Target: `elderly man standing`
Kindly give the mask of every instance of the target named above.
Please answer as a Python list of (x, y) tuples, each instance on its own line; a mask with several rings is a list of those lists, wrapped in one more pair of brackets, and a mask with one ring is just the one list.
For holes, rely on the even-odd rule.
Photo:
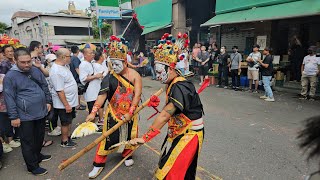
[(16, 61), (16, 65), (14, 65), (6, 75), (4, 79), (4, 94), (9, 118), (13, 127), (20, 127), (20, 133), (22, 153), (27, 166), (28, 171), (35, 175), (43, 175), (47, 173), (46, 169), (39, 167), (39, 163), (42, 161), (46, 161), (51, 159), (51, 155), (42, 155), (41, 152), (45, 131), (45, 118), (51, 108), (51, 97), (45, 77), (39, 69), (32, 66), (31, 54), (25, 48), (19, 49), (13, 54)]
[(50, 73), (50, 82), (53, 88), (52, 93), (54, 112), (60, 119), (61, 125), (61, 131), (62, 135), (61, 140), (61, 147), (74, 147), (77, 145), (70, 139), (72, 121), (75, 117), (75, 109), (78, 105), (78, 89), (77, 84), (68, 66), (71, 61), (71, 54), (69, 50), (64, 48), (60, 48), (56, 53), (57, 58), (51, 68)]

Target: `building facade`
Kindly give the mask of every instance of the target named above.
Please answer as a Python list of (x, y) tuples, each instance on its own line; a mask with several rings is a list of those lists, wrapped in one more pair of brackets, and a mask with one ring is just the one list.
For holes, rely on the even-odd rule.
[(36, 40), (48, 45), (65, 45), (69, 42), (81, 42), (93, 38), (91, 20), (89, 17), (78, 16), (61, 14), (41, 14), (18, 23), (14, 18), (12, 26), (7, 29), (7, 34), (11, 37), (18, 38), (22, 44), (28, 45), (31, 41)]

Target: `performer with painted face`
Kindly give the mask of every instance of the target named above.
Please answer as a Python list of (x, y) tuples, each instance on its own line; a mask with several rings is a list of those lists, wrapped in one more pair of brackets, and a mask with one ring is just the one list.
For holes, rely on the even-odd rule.
[(197, 162), (199, 153), (201, 149), (204, 135), (203, 112), (203, 107), (198, 94), (193, 84), (189, 81), (182, 77), (180, 71), (175, 68), (177, 61), (185, 59), (184, 58), (180, 51), (188, 46), (188, 35), (179, 33), (177, 39), (166, 33), (160, 41), (155, 53), (155, 68), (157, 77), (162, 83), (167, 84), (166, 97), (166, 105), (160, 114), (156, 118), (153, 123), (148, 132), (143, 135), (142, 138), (135, 138), (129, 142), (133, 145), (146, 143), (160, 133), (160, 129), (168, 122), (168, 126), (167, 135), (162, 146), (162, 153), (155, 176), (158, 179), (180, 180), (183, 179), (195, 179), (196, 175)]
[[(126, 44), (129, 43), (123, 39), (120, 39), (115, 36), (110, 36), (110, 43), (108, 47), (108, 54), (110, 58), (113, 70), (102, 80), (100, 92), (92, 110), (91, 114), (87, 117), (86, 121), (93, 121), (96, 113), (105, 102), (107, 99), (109, 102), (108, 107), (106, 111), (103, 129), (104, 132), (110, 129), (119, 121), (125, 121), (127, 122), (98, 145), (93, 163), (94, 167), (92, 171), (89, 174), (89, 178), (94, 179), (100, 174), (104, 167), (108, 154), (115, 152), (122, 153), (123, 158), (130, 153), (133, 147), (130, 145), (123, 145), (114, 149), (111, 146), (120, 142), (129, 140), (137, 137), (138, 129), (138, 115), (133, 115), (134, 112), (139, 103), (142, 91), (142, 80), (139, 74), (135, 70), (128, 68), (126, 60), (128, 48)], [(125, 162), (125, 166), (131, 166), (134, 162), (131, 156)]]

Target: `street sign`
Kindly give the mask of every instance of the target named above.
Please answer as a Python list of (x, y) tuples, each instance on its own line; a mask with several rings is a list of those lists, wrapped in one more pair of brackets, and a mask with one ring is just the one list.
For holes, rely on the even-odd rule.
[(119, 0), (97, 0), (97, 18), (100, 19), (121, 19), (121, 16), (119, 4)]
[(98, 19), (98, 27), (101, 28), (102, 28), (103, 20), (104, 19)]
[(92, 10), (96, 10), (96, 0), (90, 0), (90, 9)]

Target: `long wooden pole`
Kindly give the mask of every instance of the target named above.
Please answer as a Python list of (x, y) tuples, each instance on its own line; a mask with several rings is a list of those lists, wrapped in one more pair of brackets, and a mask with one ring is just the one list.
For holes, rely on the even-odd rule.
[(136, 150), (138, 149), (140, 145), (138, 145), (134, 148), (136, 149), (134, 149), (125, 157), (111, 170), (109, 172), (106, 176), (102, 178), (102, 180), (106, 180), (120, 165), (127, 159), (131, 156), (132, 156), (132, 155), (135, 151)]
[[(110, 129), (102, 134), (102, 135), (84, 148), (80, 151), (62, 163), (58, 166), (58, 167), (60, 171), (62, 170), (72, 163), (78, 159), (86, 153), (92, 149), (107, 137), (115, 131), (122, 125), (125, 123), (122, 121), (120, 121)], [(145, 107), (147, 106), (150, 101), (150, 98), (144, 102), (141, 106), (137, 107), (134, 114), (136, 114), (140, 111)], [(163, 91), (162, 87), (161, 89), (157, 91), (154, 95), (157, 96), (159, 96)]]

